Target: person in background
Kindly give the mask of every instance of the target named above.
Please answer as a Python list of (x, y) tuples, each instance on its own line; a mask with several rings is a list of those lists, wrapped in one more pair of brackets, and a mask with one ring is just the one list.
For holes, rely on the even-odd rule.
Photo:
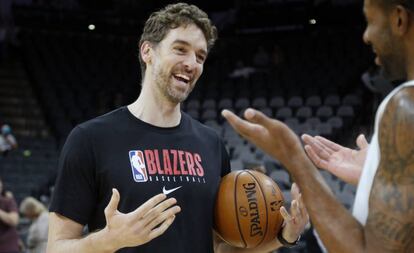
[(3, 182), (1, 178), (0, 179), (0, 232), (0, 253), (19, 253), (19, 238), (16, 227), (17, 227), (19, 220), (17, 205), (12, 195), (5, 191), (3, 187)]
[(32, 223), (29, 229), (26, 245), (28, 250), (27, 253), (45, 253), (47, 248), (48, 228), (48, 212), (45, 206), (39, 201), (32, 197), (26, 197), (22, 202), (20, 206), (20, 213), (24, 215), (27, 218), (32, 221)]
[(10, 151), (17, 148), (18, 146), (17, 142), (15, 137), (13, 136), (11, 127), (9, 125), (5, 124), (1, 127), (0, 140), (0, 151), (4, 157), (5, 156), (8, 154), (9, 150)]

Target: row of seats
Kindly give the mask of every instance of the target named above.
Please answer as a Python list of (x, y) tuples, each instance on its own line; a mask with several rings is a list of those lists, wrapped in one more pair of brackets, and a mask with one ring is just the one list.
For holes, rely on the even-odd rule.
[[(250, 36), (239, 38), (221, 38), (211, 53), (205, 67), (205, 71), (188, 100), (183, 103), (183, 109), (193, 117), (212, 127), (223, 137), (231, 156), (234, 167), (239, 167), (246, 162), (270, 162), (274, 160), (248, 143), (234, 132), (223, 120), (219, 114), (222, 108), (232, 109), (239, 114), (247, 107), (256, 107), (269, 116), (282, 120), (299, 135), (303, 133), (318, 134), (328, 137), (346, 136), (350, 132), (348, 128), (357, 117), (356, 113), (361, 106), (361, 98), (357, 93), (360, 73), (365, 69), (364, 65), (368, 57), (361, 43), (357, 44), (352, 36), (344, 36), (341, 31), (326, 32), (322, 30), (315, 34), (293, 34), (277, 40)], [(22, 31), (23, 50), (30, 75), (36, 85), (49, 122), (60, 140), (59, 146), (74, 125), (134, 100), (139, 94), (140, 71), (137, 59), (136, 36), (122, 36), (42, 31)], [(272, 57), (270, 50), (276, 43), (281, 49), (280, 57), (281, 61), (277, 64), (270, 63), (261, 67), (254, 66), (255, 72), (245, 78), (232, 78), (228, 75), (236, 68), (236, 62), (242, 60), (247, 66), (251, 66), (257, 44), (262, 44)]]
[[(51, 175), (55, 175), (57, 170), (57, 156), (51, 157), (43, 157), (35, 154), (27, 157), (23, 157), (20, 155), (13, 155), (16, 157), (7, 157), (0, 160), (0, 174), (5, 185), (5, 188), (12, 191), (18, 203), (24, 198), (31, 195), (40, 187), (49, 181)], [(20, 153), (18, 149), (16, 152)]]
[[(275, 109), (285, 106), (295, 108), (306, 106), (314, 108), (326, 105), (335, 108), (344, 105), (354, 106), (360, 101), (359, 97), (349, 93), (355, 87), (359, 85), (359, 72), (367, 58), (362, 43), (357, 45), (352, 36), (343, 36), (342, 32), (331, 32), (322, 30), (317, 34), (292, 34), (278, 40), (261, 38), (253, 36), (246, 36), (242, 39), (230, 37), (220, 39), (206, 62), (205, 71), (183, 108), (202, 121), (218, 118), (209, 112), (204, 116), (195, 114), (192, 109), (198, 110), (198, 114), (203, 114), (200, 109), (234, 108), (238, 111), (250, 105), (260, 109), (272, 108), (272, 115), (276, 115)], [(139, 94), (140, 69), (137, 58), (136, 36), (125, 36), (103, 35), (96, 33), (82, 33), (39, 31), (28, 31), (22, 31), (23, 51), (29, 72), (37, 87), (50, 124), (59, 139), (64, 139), (74, 125), (110, 110), (120, 105), (132, 102)], [(233, 71), (238, 61), (243, 60), (248, 66), (252, 61), (259, 41), (272, 58), (272, 46), (279, 44), (281, 61), (277, 65), (270, 64), (259, 67), (247, 78), (230, 78), (229, 74)], [(299, 36), (307, 37), (307, 43), (300, 43)]]
[[(302, 122), (315, 117), (321, 120), (321, 121), (325, 121), (333, 117), (338, 117), (346, 119), (352, 119), (354, 116), (354, 108), (351, 106), (340, 106), (335, 110), (329, 106), (321, 106), (321, 107), (313, 109), (310, 107), (299, 107), (296, 111), (290, 107), (283, 107), (273, 110), (269, 107), (257, 108), (261, 111), (266, 115), (270, 117), (274, 117), (280, 120), (286, 120), (290, 119), (292, 121), (296, 120)], [(201, 111), (194, 109), (187, 109), (187, 113), (191, 115), (194, 118), (203, 122), (211, 120), (221, 121), (219, 114), (221, 112), (214, 109), (206, 109)], [(226, 108), (242, 115), (245, 109), (250, 106), (245, 106), (238, 110), (230, 107), (226, 107)]]
[(342, 98), (338, 95), (331, 94), (324, 98), (320, 96), (315, 95), (307, 97), (294, 96), (286, 99), (280, 96), (275, 96), (268, 99), (265, 97), (256, 97), (250, 101), (248, 98), (238, 98), (234, 100), (230, 98), (223, 98), (217, 101), (216, 99), (205, 99), (203, 102), (198, 99), (191, 99), (183, 103), (183, 108), (189, 110), (224, 109), (228, 108), (243, 109), (248, 107), (261, 108), (270, 107), (271, 109), (285, 107), (298, 108), (304, 106), (314, 108), (324, 106), (338, 107), (342, 105), (353, 106), (357, 106), (361, 105), (361, 98), (355, 94), (347, 94)]

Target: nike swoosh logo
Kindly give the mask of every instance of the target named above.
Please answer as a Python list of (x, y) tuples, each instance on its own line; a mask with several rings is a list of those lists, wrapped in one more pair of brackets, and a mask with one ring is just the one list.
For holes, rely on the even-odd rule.
[(168, 190), (165, 189), (165, 185), (162, 190), (163, 192), (163, 194), (167, 195), (177, 190), (182, 187), (183, 186), (181, 186)]

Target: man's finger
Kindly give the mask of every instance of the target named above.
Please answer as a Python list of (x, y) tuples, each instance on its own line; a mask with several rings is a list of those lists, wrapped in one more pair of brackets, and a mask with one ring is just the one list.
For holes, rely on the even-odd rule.
[(158, 214), (153, 220), (145, 225), (146, 226), (151, 230), (153, 229), (166, 220), (173, 216), (174, 216), (181, 211), (181, 208), (179, 206), (175, 206), (173, 207), (172, 207), (167, 210), (163, 211), (163, 212)]
[(306, 152), (312, 161), (317, 167), (326, 169), (328, 165), (328, 162), (320, 157), (314, 150), (312, 146), (307, 145), (304, 147)]
[(291, 195), (293, 199), (298, 199), (300, 194), (299, 188), (298, 187), (296, 183), (293, 183), (291, 187)]
[(171, 217), (170, 217), (163, 222), (160, 226), (152, 230), (151, 231), (149, 234), (149, 239), (150, 241), (155, 238), (163, 234), (171, 225), (175, 219), (175, 215)]
[(263, 127), (259, 126), (260, 125), (253, 124), (247, 121), (242, 119), (229, 110), (223, 110), (222, 112), (222, 116), (228, 121), (233, 128), (243, 136), (248, 138), (251, 134), (257, 131), (263, 131)]
[(364, 148), (368, 147), (369, 144), (366, 139), (364, 135), (362, 134), (360, 134), (357, 138), (356, 142), (358, 147), (361, 149), (366, 149)]
[(297, 218), (301, 215), (298, 202), (298, 199), (294, 199), (291, 204), (290, 212), (292, 217), (292, 219)]
[(310, 145), (313, 140), (314, 137), (311, 136), (307, 134), (303, 134), (301, 137), (302, 141), (306, 144)]
[(329, 160), (329, 159), (334, 152), (334, 151), (315, 138), (311, 145), (314, 150), (321, 158), (325, 160)]
[(338, 151), (343, 148), (342, 146), (329, 140), (325, 138), (320, 136), (315, 136), (316, 140), (320, 141), (323, 145), (325, 145), (335, 152)]
[(285, 221), (286, 222), (290, 222), (292, 218), (283, 205), (280, 209), (280, 212)]
[(141, 218), (145, 220), (145, 225), (146, 225), (159, 216), (166, 210), (178, 202), (176, 200), (175, 198), (170, 198), (164, 201), (163, 201), (151, 209), (145, 214), (144, 213), (143, 217), (136, 217), (136, 219), (141, 219)]
[(319, 159), (316, 160), (327, 161), (328, 161), (330, 156), (324, 149), (314, 142), (309, 145), (307, 145), (305, 146), (305, 150), (311, 152), (311, 156)]
[(245, 118), (250, 122), (261, 125), (267, 129), (272, 129), (274, 126), (275, 128), (275, 122), (277, 122), (277, 121), (268, 117), (263, 113), (257, 110), (250, 108), (248, 108), (244, 113)]
[(306, 145), (308, 145), (314, 148), (316, 153), (320, 154), (319, 155), (319, 156), (323, 156), (323, 159), (328, 159), (330, 155), (334, 153), (335, 151), (330, 147), (324, 144), (319, 140), (315, 137), (305, 134), (304, 133), (301, 137), (305, 144)]
[(313, 163), (318, 167), (320, 167), (320, 162), (321, 164), (322, 159), (315, 154), (317, 153), (315, 153), (310, 145), (305, 145), (304, 148), (307, 154)]
[(161, 194), (156, 195), (148, 200), (147, 201), (132, 212), (132, 215), (136, 216), (138, 218), (142, 217), (150, 210), (161, 202), (166, 199), (167, 196), (166, 195), (161, 193)]
[(306, 209), (303, 199), (302, 194), (300, 194), (298, 199), (300, 210), (302, 217), (308, 217), (307, 209)]
[(114, 214), (117, 210), (120, 199), (120, 195), (117, 189), (113, 188), (112, 191), (112, 195), (110, 200), (104, 211), (106, 217), (110, 217), (114, 215)]

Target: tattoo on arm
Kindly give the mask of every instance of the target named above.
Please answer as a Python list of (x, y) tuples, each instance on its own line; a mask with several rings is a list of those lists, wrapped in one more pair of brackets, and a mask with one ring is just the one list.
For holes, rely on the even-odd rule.
[(387, 252), (414, 252), (414, 216), (414, 117), (414, 88), (403, 88), (390, 100), (382, 118), (379, 130), (379, 141), (381, 153), (381, 158), (378, 170), (373, 185), (370, 197), (369, 210), (369, 214), (366, 227), (366, 232), (367, 244), (376, 243), (377, 247)]

